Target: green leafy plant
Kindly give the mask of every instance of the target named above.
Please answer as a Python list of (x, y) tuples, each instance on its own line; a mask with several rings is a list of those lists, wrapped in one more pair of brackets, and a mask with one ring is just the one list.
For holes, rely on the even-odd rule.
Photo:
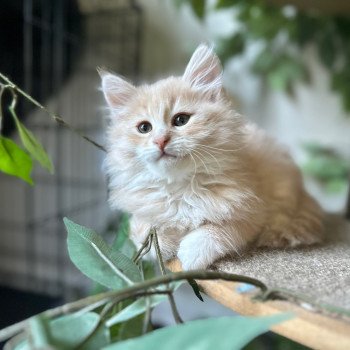
[(24, 150), (13, 141), (0, 135), (0, 171), (10, 175), (18, 177), (30, 184), (33, 184), (31, 173), (33, 165), (33, 160), (38, 161), (40, 165), (51, 173), (53, 173), (53, 166), (49, 157), (41, 144), (30, 130), (29, 131), (19, 119), (16, 112), (17, 98), (17, 93), (11, 84), (2, 84), (0, 81), (0, 130), (1, 132), (2, 116), (2, 100), (1, 98), (6, 90), (10, 91), (12, 98), (12, 102), (8, 108), (17, 128)]
[[(180, 348), (212, 349), (214, 345), (219, 349), (238, 349), (260, 334), (267, 331), (272, 325), (292, 318), (292, 314), (281, 314), (268, 317), (227, 317), (193, 321), (183, 323), (179, 314), (172, 294), (184, 281), (190, 281), (197, 295), (200, 295), (198, 286), (195, 280), (206, 279), (221, 279), (249, 283), (261, 289), (263, 295), (268, 291), (265, 285), (257, 280), (242, 276), (220, 272), (208, 271), (196, 271), (173, 273), (167, 273), (160, 252), (156, 230), (151, 230), (140, 250), (134, 253), (132, 258), (121, 251), (132, 244), (125, 232), (128, 225), (128, 217), (123, 215), (116, 241), (109, 246), (97, 233), (68, 219), (64, 220), (68, 234), (67, 244), (70, 258), (79, 270), (94, 281), (108, 287), (107, 291), (52, 309), (0, 331), (0, 340), (12, 337), (7, 344), (8, 348), (17, 350), (49, 348), (62, 349), (135, 349), (144, 348), (176, 350)], [(153, 331), (149, 316), (151, 308), (168, 299), (173, 303), (173, 315), (178, 325)], [(142, 258), (151, 248), (156, 250), (161, 276), (152, 275), (147, 280)], [(228, 336), (224, 337), (222, 332), (223, 328)], [(125, 251), (130, 252), (129, 248)]]
[[(0, 72), (0, 171), (9, 175), (17, 177), (32, 185), (33, 181), (31, 177), (31, 173), (33, 166), (33, 160), (35, 160), (44, 168), (51, 173), (55, 172), (50, 158), (39, 141), (31, 131), (26, 128), (24, 124), (20, 121), (16, 111), (17, 100), (19, 95), (24, 98), (35, 106), (47, 113), (56, 123), (69, 129), (104, 152), (105, 148), (67, 123), (59, 116), (51, 112), (44, 106), (20, 88), (4, 75)], [(22, 144), (24, 149), (19, 146), (12, 140), (1, 135), (3, 115), (2, 110), (2, 97), (5, 91), (9, 91), (12, 97), (12, 101), (8, 109), (14, 121)]]
[(347, 190), (348, 180), (350, 176), (350, 165), (348, 161), (342, 157), (334, 150), (330, 148), (322, 146), (316, 143), (308, 143), (303, 145), (303, 147), (307, 155), (307, 159), (303, 165), (303, 171), (323, 185), (327, 192), (332, 193), (342, 193)]
[(216, 0), (213, 7), (211, 1), (201, 0), (196, 1), (190, 0), (174, 0), (178, 6), (188, 3), (198, 18), (203, 21), (209, 11), (233, 10), (233, 18), (238, 24), (238, 29), (231, 36), (218, 40), (217, 46), (221, 59), (225, 62), (234, 57), (241, 55), (250, 43), (259, 43), (261, 48), (254, 60), (251, 67), (252, 71), (263, 78), (271, 88), (292, 93), (296, 82), (300, 81), (309, 82), (309, 68), (300, 55), (306, 47), (311, 46), (315, 47), (318, 59), (331, 76), (331, 88), (340, 95), (345, 110), (350, 112), (350, 43), (348, 39), (350, 31), (350, 20), (348, 16), (340, 14), (327, 14), (309, 6), (296, 7), (285, 1), (280, 1), (278, 5), (273, 1), (251, 0)]

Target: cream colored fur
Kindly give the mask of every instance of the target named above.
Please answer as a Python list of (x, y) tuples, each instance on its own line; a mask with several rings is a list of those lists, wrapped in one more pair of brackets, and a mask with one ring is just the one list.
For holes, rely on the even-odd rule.
[[(162, 253), (166, 259), (178, 256), (184, 269), (206, 268), (217, 259), (228, 254), (237, 254), (253, 242), (260, 246), (279, 247), (289, 247), (320, 242), (322, 235), (322, 214), (319, 206), (305, 191), (300, 173), (287, 151), (254, 125), (250, 124), (237, 114), (224, 96), (222, 89), (222, 72), (219, 60), (210, 48), (201, 44), (194, 53), (182, 77), (171, 77), (153, 84), (135, 87), (122, 79), (109, 73), (102, 73), (102, 88), (110, 109), (110, 123), (107, 134), (108, 146), (105, 169), (109, 179), (110, 196), (109, 201), (112, 208), (123, 210), (131, 214), (131, 237), (138, 246), (143, 242), (150, 228), (155, 226), (159, 236)], [(181, 112), (191, 114), (189, 122), (182, 126), (173, 126), (171, 122), (174, 115)], [(143, 135), (136, 127), (142, 120), (152, 123), (152, 131)], [(162, 152), (155, 140), (166, 136), (170, 139), (163, 150), (172, 156), (160, 157)]]

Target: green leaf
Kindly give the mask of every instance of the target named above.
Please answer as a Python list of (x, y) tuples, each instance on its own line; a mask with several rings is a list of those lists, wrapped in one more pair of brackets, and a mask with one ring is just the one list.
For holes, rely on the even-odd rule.
[[(134, 302), (123, 309), (118, 313), (113, 316), (108, 320), (106, 322), (107, 328), (112, 326), (130, 319), (135, 317), (145, 312), (147, 307), (146, 298), (143, 297)], [(169, 297), (163, 294), (159, 294), (161, 295), (156, 295), (150, 296), (150, 307), (152, 308), (164, 301)], [(180, 281), (171, 284), (170, 287), (172, 290), (176, 290), (184, 281)]]
[(178, 10), (183, 4), (188, 2), (188, 0), (174, 0), (174, 1), (175, 6)]
[(64, 217), (64, 221), (68, 234), (68, 247), (69, 255), (72, 261), (80, 271), (93, 280), (107, 287), (114, 289), (119, 289), (132, 284), (142, 281), (142, 276), (138, 268), (130, 259), (120, 252), (111, 249), (101, 237), (92, 230), (75, 223)]
[(154, 277), (156, 277), (157, 273), (156, 274), (155, 262), (153, 261), (142, 260), (142, 266), (144, 277), (145, 280), (150, 279)]
[(123, 213), (120, 218), (119, 221), (118, 230), (116, 236), (116, 238), (112, 245), (113, 249), (117, 250), (121, 252), (125, 255), (130, 258), (132, 258), (136, 251), (136, 248), (133, 242), (130, 240), (129, 235), (129, 215), (125, 213)]
[[(142, 297), (122, 310), (120, 312), (113, 316), (108, 320), (106, 322), (107, 328), (112, 326), (130, 319), (135, 317), (145, 312), (147, 306), (146, 302), (146, 298)], [(167, 295), (162, 294), (158, 295), (150, 296), (150, 307), (152, 308), (159, 304), (167, 299)]]
[(110, 328), (111, 338), (112, 338), (112, 342), (121, 341), (141, 336), (143, 333), (144, 315), (142, 314), (138, 316), (131, 319), (115, 325)]
[(38, 316), (33, 317), (29, 320), (30, 332), (33, 343), (34, 348), (43, 348), (47, 346), (48, 345), (53, 344), (54, 341), (53, 341), (50, 328), (49, 320), (42, 316), (38, 315)]
[(320, 19), (300, 13), (299, 13), (295, 20), (296, 27), (295, 38), (296, 42), (302, 47), (311, 42), (314, 42), (315, 38), (320, 31), (319, 28), (323, 26)]
[(42, 167), (46, 169), (51, 173), (53, 173), (53, 165), (49, 157), (41, 144), (33, 134), (33, 133), (26, 128), (23, 123), (22, 124), (14, 112), (12, 113), (22, 142), (24, 146), (31, 156), (40, 163)]
[[(97, 313), (89, 312), (82, 315), (69, 315), (51, 321), (44, 325), (43, 322), (35, 317), (31, 322), (31, 332), (35, 342), (35, 348), (49, 349), (72, 349), (78, 346), (91, 332), (97, 325), (100, 321), (100, 317)], [(83, 350), (92, 350), (99, 349), (109, 344), (110, 342), (108, 330), (103, 323), (101, 325), (91, 338), (84, 346)], [(14, 350), (27, 350), (32, 349), (32, 344), (29, 344), (27, 339), (16, 346)]]
[(335, 40), (335, 35), (332, 29), (332, 27), (330, 23), (324, 30), (320, 31), (320, 35), (318, 39), (318, 51), (321, 61), (325, 66), (327, 69), (331, 69), (334, 65), (337, 55), (337, 47), (338, 49), (337, 43)]
[(205, 4), (206, 4), (205, 0), (190, 0), (190, 4), (192, 9), (196, 15), (199, 19), (203, 19), (205, 12)]
[(32, 160), (29, 155), (10, 139), (0, 136), (0, 171), (4, 172), (4, 173), (18, 177), (32, 185), (33, 181), (30, 176), (32, 168)]
[(266, 47), (265, 49), (261, 51), (257, 57), (256, 57), (252, 67), (253, 72), (257, 74), (265, 74), (272, 70), (273, 68), (276, 64), (277, 60), (277, 56), (270, 47)]
[(273, 325), (293, 318), (291, 314), (280, 314), (267, 317), (225, 317), (213, 319), (199, 320), (189, 322), (179, 325), (156, 330), (146, 335), (133, 339), (113, 344), (102, 349), (107, 350), (133, 350), (144, 349), (161, 350), (165, 349), (170, 350), (187, 349), (216, 350), (239, 349), (241, 348), (258, 335), (267, 331)]
[(241, 0), (217, 0), (216, 5), (215, 4), (216, 9), (221, 9), (233, 7), (237, 5), (239, 3), (243, 1)]
[(278, 61), (278, 62), (271, 72), (269, 72), (268, 77), (268, 81), (270, 85), (273, 89), (280, 90), (287, 90), (291, 85), (294, 81), (302, 79), (306, 77), (306, 73), (304, 68), (302, 64), (294, 58), (286, 56), (281, 56)]
[(237, 32), (239, 33), (235, 33), (232, 37), (228, 38), (222, 39), (219, 41), (217, 50), (221, 60), (224, 62), (233, 57), (242, 53), (244, 49), (245, 45), (245, 42), (243, 33)]

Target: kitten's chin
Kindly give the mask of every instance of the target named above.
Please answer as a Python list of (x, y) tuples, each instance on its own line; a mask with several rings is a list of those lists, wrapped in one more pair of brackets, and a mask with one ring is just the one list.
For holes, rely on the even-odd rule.
[(187, 177), (190, 170), (191, 164), (187, 158), (188, 157), (182, 158), (172, 155), (168, 155), (164, 154), (153, 161), (148, 163), (147, 166), (151, 173), (157, 177), (161, 179), (166, 179), (171, 182), (175, 181), (180, 180)]

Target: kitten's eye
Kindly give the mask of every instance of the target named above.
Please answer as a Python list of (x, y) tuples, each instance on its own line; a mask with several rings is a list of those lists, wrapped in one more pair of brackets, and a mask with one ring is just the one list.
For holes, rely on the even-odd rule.
[(176, 114), (173, 118), (173, 122), (171, 123), (175, 126), (182, 126), (188, 123), (189, 120), (191, 116), (188, 114), (182, 113), (178, 113), (180, 114)]
[(149, 133), (152, 129), (152, 127), (151, 123), (150, 123), (146, 121), (142, 122), (137, 126), (139, 132), (145, 134), (145, 133)]

